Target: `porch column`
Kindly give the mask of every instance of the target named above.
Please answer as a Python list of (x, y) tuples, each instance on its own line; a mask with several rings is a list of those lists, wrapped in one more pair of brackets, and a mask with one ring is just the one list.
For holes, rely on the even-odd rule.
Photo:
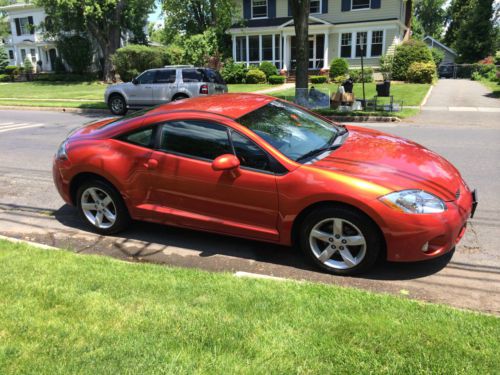
[(233, 61), (236, 62), (236, 38), (233, 34), (232, 36), (232, 53)]
[(284, 36), (283, 51), (283, 68), (284, 70), (288, 70), (289, 64), (289, 40), (290, 36), (286, 35)]
[(329, 55), (329, 34), (330, 33), (326, 32), (324, 34), (324, 54), (323, 61), (324, 59), (323, 69), (329, 69), (329, 63), (328, 59)]
[(249, 66), (249, 37), (250, 36), (246, 35), (246, 45), (245, 43), (246, 49), (246, 64), (248, 68)]

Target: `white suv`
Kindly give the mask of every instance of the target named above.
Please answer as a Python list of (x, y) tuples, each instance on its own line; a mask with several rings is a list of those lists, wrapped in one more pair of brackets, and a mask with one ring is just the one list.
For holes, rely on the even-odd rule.
[(153, 69), (145, 71), (130, 82), (113, 85), (109, 86), (105, 92), (104, 99), (113, 114), (118, 115), (123, 115), (127, 112), (129, 108), (140, 108), (198, 96), (220, 94), (227, 93), (228, 89), (220, 74), (215, 70), (207, 68), (199, 68), (188, 66), (168, 66), (160, 69)]

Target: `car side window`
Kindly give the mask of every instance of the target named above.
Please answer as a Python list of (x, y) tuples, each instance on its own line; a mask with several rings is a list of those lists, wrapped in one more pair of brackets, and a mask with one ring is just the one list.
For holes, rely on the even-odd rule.
[(156, 77), (154, 83), (160, 84), (171, 83), (175, 83), (176, 79), (176, 70), (172, 69), (167, 69), (169, 70), (161, 70), (157, 71)]
[(241, 166), (260, 170), (272, 172), (273, 170), (270, 161), (270, 159), (266, 152), (261, 149), (258, 145), (248, 138), (234, 131), (231, 131), (231, 138), (232, 142), (236, 155), (240, 161)]
[(137, 79), (139, 84), (152, 84), (154, 80), (156, 72), (157, 71), (153, 71), (149, 70), (151, 71), (147, 71), (140, 75)]
[(153, 132), (154, 134), (153, 128), (147, 128), (127, 134), (124, 136), (120, 137), (121, 140), (126, 142), (140, 146), (149, 148), (153, 146)]
[(203, 73), (201, 69), (183, 69), (182, 72), (183, 82), (189, 83), (190, 82), (202, 82), (204, 81), (204, 77)]
[(161, 150), (190, 157), (212, 160), (223, 154), (233, 154), (229, 143), (228, 134), (226, 127), (216, 124), (207, 122), (191, 120), (192, 121), (178, 121), (166, 123), (162, 126), (160, 146)]

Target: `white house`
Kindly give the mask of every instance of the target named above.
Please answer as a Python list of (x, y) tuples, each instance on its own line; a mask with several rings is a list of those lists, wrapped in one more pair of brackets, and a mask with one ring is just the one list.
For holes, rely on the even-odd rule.
[(53, 71), (55, 59), (58, 55), (57, 49), (54, 41), (45, 38), (41, 29), (40, 25), (48, 20), (44, 9), (33, 4), (18, 3), (2, 7), (0, 9), (7, 14), (7, 19), (10, 25), (11, 31), (11, 35), (5, 41), (4, 46), (8, 53), (11, 65), (22, 66), (26, 57), (30, 58), (34, 66), (39, 66), (42, 71)]

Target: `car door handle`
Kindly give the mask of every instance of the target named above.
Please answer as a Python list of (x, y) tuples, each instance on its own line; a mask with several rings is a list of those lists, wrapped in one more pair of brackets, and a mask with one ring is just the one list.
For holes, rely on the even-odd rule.
[(159, 163), (158, 164), (158, 160), (154, 159), (149, 159), (145, 164), (144, 162), (144, 167), (147, 169), (153, 170), (157, 168)]

